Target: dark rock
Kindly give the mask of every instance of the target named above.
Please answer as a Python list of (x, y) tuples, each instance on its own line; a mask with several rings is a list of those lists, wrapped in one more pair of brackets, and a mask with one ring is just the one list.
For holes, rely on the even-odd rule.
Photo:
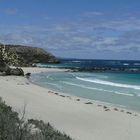
[(107, 107), (105, 106), (102, 107), (105, 109), (107, 109)]
[(130, 112), (125, 112), (128, 114), (133, 114)]
[(84, 103), (87, 104), (94, 104), (91, 102), (86, 102), (88, 103)]
[(60, 95), (62, 97), (66, 97), (64, 95)]
[(10, 75), (11, 68), (6, 64), (1, 62), (0, 65), (0, 72), (4, 72), (6, 75)]
[(105, 111), (109, 111), (111, 110), (107, 108), (106, 110), (105, 108)]
[(24, 71), (20, 68), (12, 68), (10, 71), (9, 75), (24, 76)]
[(25, 76), (28, 80), (29, 79), (31, 75), (31, 73), (26, 73)]
[(118, 109), (116, 108), (113, 109), (116, 111), (118, 111)]

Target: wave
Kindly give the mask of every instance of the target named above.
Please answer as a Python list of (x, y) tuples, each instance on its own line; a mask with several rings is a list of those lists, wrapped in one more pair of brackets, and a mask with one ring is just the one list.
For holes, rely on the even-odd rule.
[(122, 65), (127, 66), (131, 64), (125, 63)]
[(77, 86), (83, 88), (94, 90), (107, 92), (112, 93), (118, 94), (120, 95), (131, 96), (135, 96), (132, 94), (124, 93), (116, 91), (108, 90), (103, 89), (99, 88), (89, 87), (84, 85), (74, 84), (76, 83), (64, 82), (65, 81), (61, 82), (68, 85)]
[(59, 89), (62, 89), (62, 86), (57, 84), (46, 82), (45, 81), (46, 84), (54, 86)]
[(70, 62), (77, 63), (81, 63), (81, 61), (74, 60), (76, 61), (72, 61)]
[(86, 78), (76, 77), (76, 79), (88, 82), (96, 83), (99, 84), (113, 86), (118, 87), (129, 88), (133, 89), (140, 90), (140, 86), (134, 85), (125, 84), (115, 83), (108, 81), (96, 79), (90, 79)]
[(140, 64), (140, 63), (134, 63), (134, 65), (139, 66)]

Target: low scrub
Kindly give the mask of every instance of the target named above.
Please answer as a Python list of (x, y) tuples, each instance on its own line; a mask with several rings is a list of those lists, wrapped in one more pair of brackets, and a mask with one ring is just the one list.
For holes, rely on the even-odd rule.
[(13, 111), (11, 107), (7, 105), (6, 104), (0, 97), (0, 140), (72, 140), (70, 137), (63, 133), (62, 133), (55, 129), (49, 124), (51, 123), (45, 123), (41, 120), (36, 120), (32, 119), (25, 121), (24, 117), (25, 111), (24, 109), (23, 114), (24, 115), (20, 118), (19, 119), (19, 115), (17, 112)]

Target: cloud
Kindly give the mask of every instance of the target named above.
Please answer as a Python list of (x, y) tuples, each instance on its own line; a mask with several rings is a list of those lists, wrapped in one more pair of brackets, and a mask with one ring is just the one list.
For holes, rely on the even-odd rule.
[[(58, 56), (71, 57), (88, 57), (114, 58), (121, 57), (130, 56), (136, 52), (137, 56), (135, 54), (133, 58), (140, 58), (140, 21), (138, 17), (134, 17), (134, 15), (122, 15), (115, 17), (111, 17), (108, 19), (105, 18), (106, 14), (98, 12), (89, 12), (85, 13), (86, 17), (80, 16), (78, 20), (62, 23), (56, 23), (49, 25), (38, 26), (32, 25), (16, 26), (18, 25), (12, 27), (0, 26), (1, 33), (0, 34), (0, 42), (4, 43), (19, 44), (34, 46), (38, 47), (42, 47), (54, 53)], [(89, 16), (91, 18), (85, 18)]]

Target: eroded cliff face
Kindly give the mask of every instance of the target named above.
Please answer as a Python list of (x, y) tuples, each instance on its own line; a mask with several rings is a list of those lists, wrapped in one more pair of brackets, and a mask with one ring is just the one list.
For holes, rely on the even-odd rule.
[(17, 45), (5, 45), (5, 47), (8, 47), (11, 52), (16, 53), (19, 57), (20, 60), (21, 58), (21, 64), (19, 65), (24, 66), (30, 66), (35, 63), (59, 63), (59, 62), (56, 58), (55, 56), (54, 56), (50, 53), (41, 48), (27, 46)]

